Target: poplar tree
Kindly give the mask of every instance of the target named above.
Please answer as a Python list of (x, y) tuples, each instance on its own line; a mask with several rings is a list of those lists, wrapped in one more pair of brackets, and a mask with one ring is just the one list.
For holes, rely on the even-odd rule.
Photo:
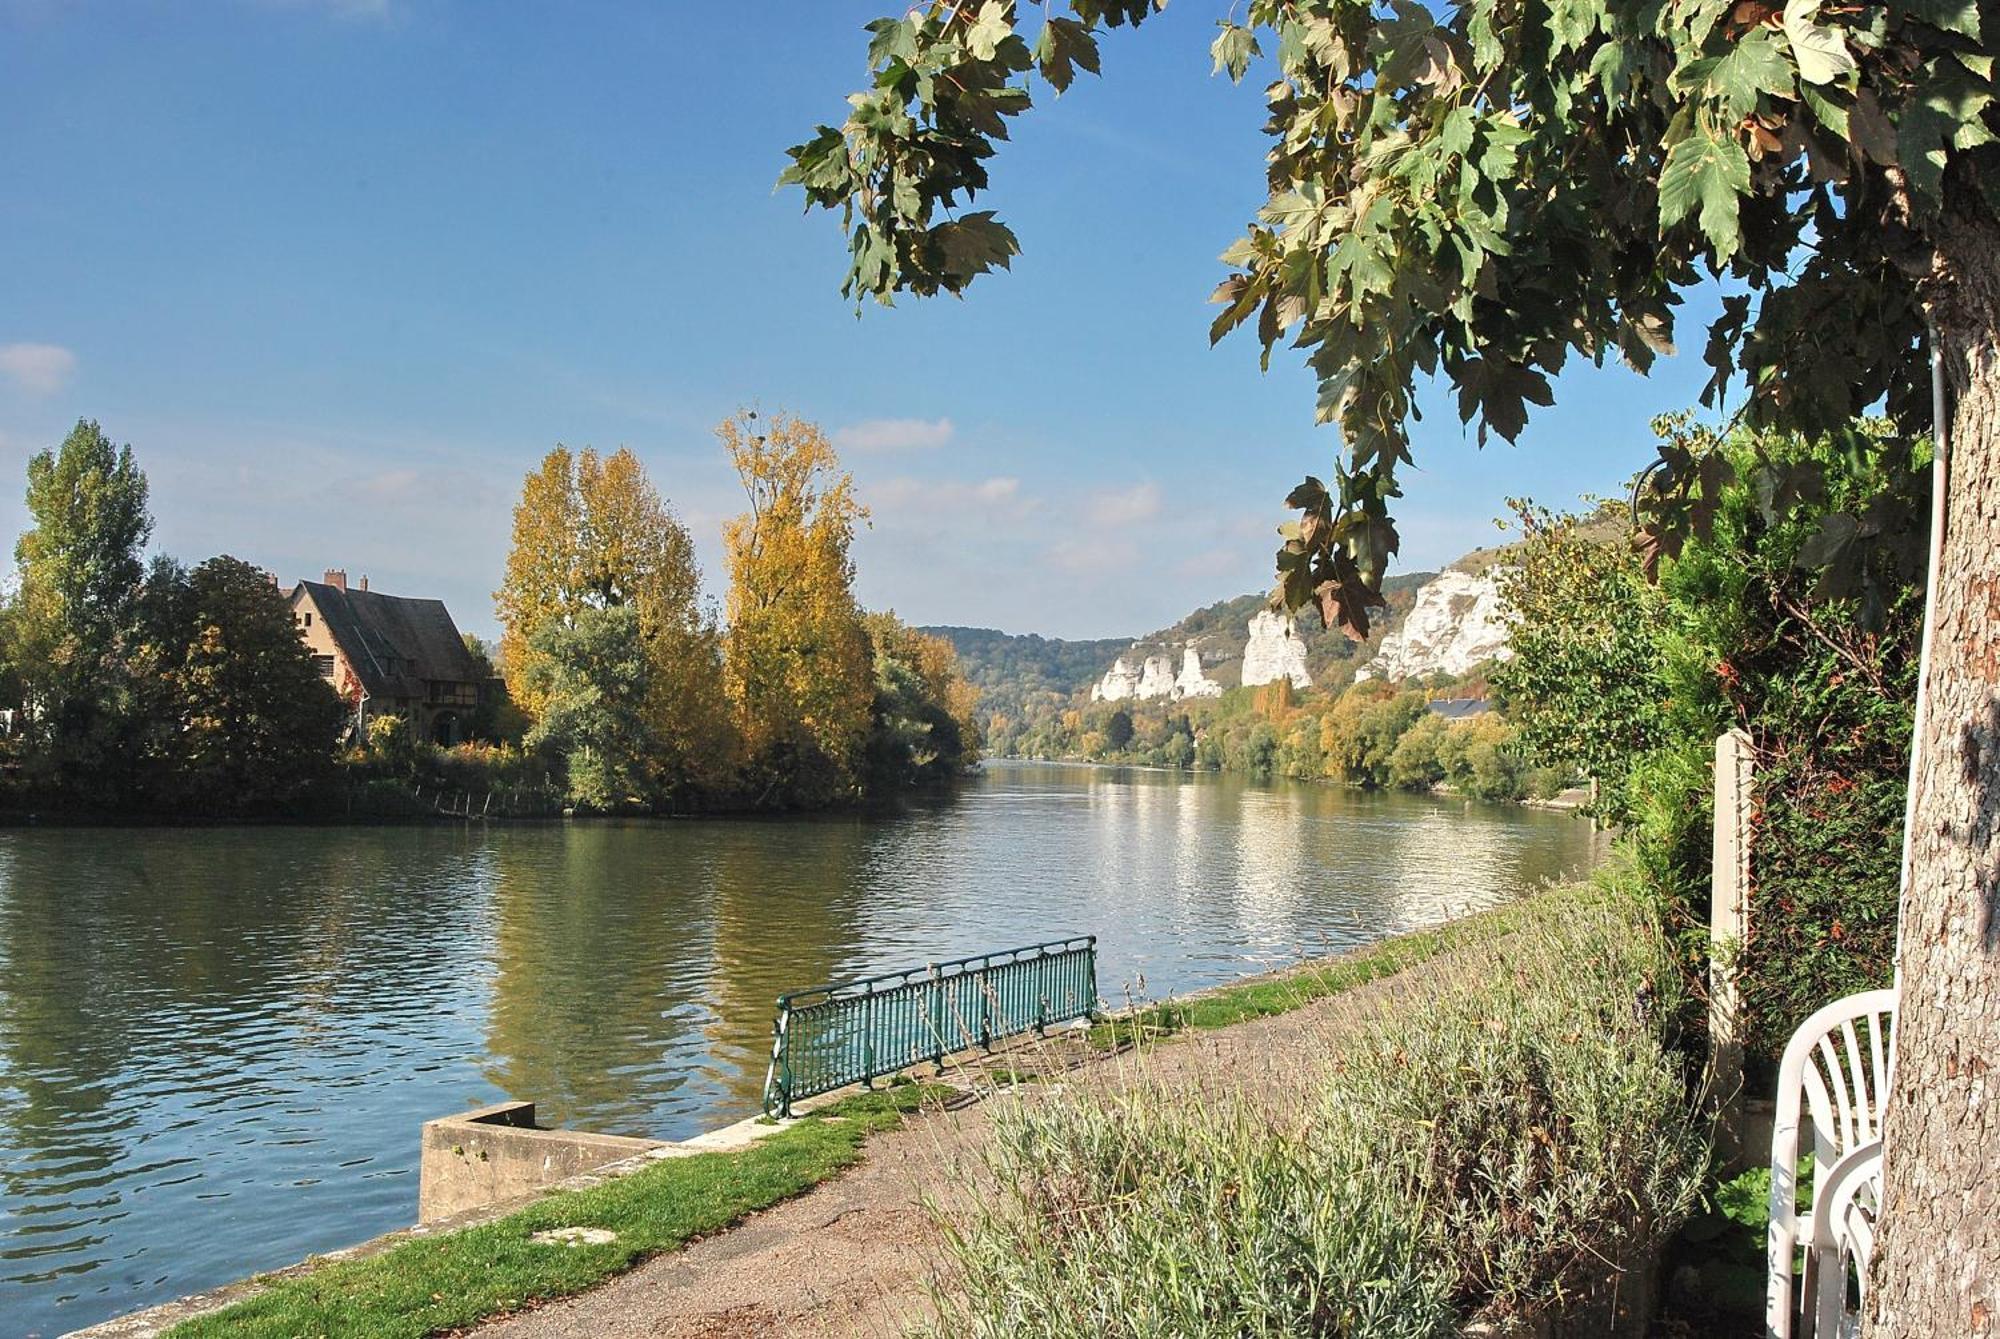
[[(1886, 1193), (1872, 1326), (1885, 1334), (1991, 1333), (2000, 1322), (2000, 1180), (1990, 1175), (2000, 1107), (1987, 1099), (2000, 1048), (2000, 430), (2000, 148), (1996, 148), (1995, 5), (1974, 0), (1833, 4), (1818, 0), (1387, 0), (1252, 0), (1218, 15), (1212, 64), (1235, 80), (1268, 68), (1269, 152), (1254, 166), (1263, 202), (1225, 260), (1213, 337), (1248, 324), (1263, 350), (1295, 348), (1318, 378), (1317, 413), (1342, 439), (1327, 482), (1309, 477), (1287, 499), (1300, 512), (1278, 557), (1279, 599), (1364, 636), (1398, 538), (1392, 515), (1419, 379), (1442, 378), (1480, 437), (1515, 438), (1569, 360), (1620, 358), (1642, 371), (1672, 347), (1685, 291), (1720, 277), (1727, 295), (1705, 341), (1711, 405), (1738, 386), (1746, 425), (1813, 435), (1845, 433), (1857, 412), (1880, 403), (1909, 436), (1931, 427), (1930, 354), (1943, 382), (1950, 474), (1938, 577), (1900, 948), (1900, 1051), (1885, 1145)], [(1047, 7), (933, 1), (869, 25), (868, 85), (850, 97), (847, 117), (794, 148), (785, 178), (846, 222), (852, 261), (844, 290), (856, 300), (961, 291), (1019, 249), (994, 210), (967, 208), (987, 186), (995, 144), (1031, 102), (1031, 75), (1058, 92), (1098, 66), (1104, 29), (1153, 22), (1161, 0), (1070, 0)], [(1728, 478), (1728, 462), (1667, 443), (1647, 491), (1649, 559), (1706, 528)], [(1835, 572), (1866, 567), (1861, 549), (1899, 526), (1872, 505), (1826, 516), (1813, 559)], [(1755, 485), (1777, 497), (1813, 488), (1811, 473), (1760, 465)]]
[(546, 707), (546, 687), (535, 683), (534, 665), (540, 654), (531, 647), (534, 636), (547, 622), (571, 620), (584, 605), (584, 565), (581, 517), (575, 458), (560, 444), (547, 453), (539, 467), (526, 476), (513, 518), (513, 535), (502, 585), (493, 597), (502, 628), (500, 647), (503, 672), (510, 697), (532, 720)]
[(121, 744), (135, 717), (130, 683), (117, 656), (119, 642), (130, 631), (142, 570), (142, 553), (152, 528), (148, 483), (129, 446), (115, 446), (95, 421), (80, 420), (58, 449), (39, 453), (28, 462), (26, 501), (31, 523), (16, 545), (20, 584), (11, 622), (32, 744), (31, 762), (77, 798), (96, 803), (120, 801)]
[(853, 591), (854, 568), (849, 551), (856, 527), (867, 517), (825, 434), (814, 424), (784, 415), (765, 420), (747, 411), (719, 425), (716, 432), (744, 489), (750, 510), (727, 523), (724, 536), (730, 580), (726, 606), (725, 679), (756, 798), (816, 804), (852, 792), (874, 694), (869, 642)]

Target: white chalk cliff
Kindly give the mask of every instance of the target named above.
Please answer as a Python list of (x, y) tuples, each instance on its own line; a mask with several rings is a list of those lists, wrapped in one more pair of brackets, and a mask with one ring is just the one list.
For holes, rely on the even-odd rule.
[(1243, 654), (1241, 682), (1246, 686), (1257, 686), (1289, 678), (1295, 688), (1303, 689), (1311, 686), (1312, 678), (1307, 670), (1304, 644), (1290, 619), (1269, 610), (1260, 610), (1248, 622), (1248, 637)]
[(1446, 570), (1419, 589), (1412, 607), (1399, 628), (1384, 637), (1376, 656), (1356, 674), (1357, 680), (1378, 677), (1391, 682), (1439, 672), (1458, 676), (1492, 659), (1504, 659), (1511, 653), (1507, 645), (1508, 630), (1499, 588), (1500, 568), (1476, 574)]
[(1146, 657), (1136, 696), (1142, 700), (1172, 697), (1175, 678), (1170, 658), (1164, 654)]
[[(1145, 655), (1139, 671), (1133, 671), (1128, 656), (1120, 656), (1091, 690), (1091, 701), (1156, 700), (1178, 700), (1189, 697), (1217, 697), (1223, 692), (1223, 685), (1205, 676), (1198, 651), (1191, 643), (1185, 648), (1180, 673), (1175, 674), (1171, 657), (1164, 654)], [(1135, 646), (1133, 657), (1143, 648)]]
[(1185, 647), (1181, 671), (1174, 681), (1172, 696), (1176, 699), (1219, 697), (1225, 691), (1222, 684), (1207, 677), (1203, 670), (1199, 651), (1192, 645)]
[(1131, 669), (1123, 657), (1119, 657), (1101, 679), (1091, 688), (1091, 701), (1120, 701), (1136, 697), (1141, 680)]

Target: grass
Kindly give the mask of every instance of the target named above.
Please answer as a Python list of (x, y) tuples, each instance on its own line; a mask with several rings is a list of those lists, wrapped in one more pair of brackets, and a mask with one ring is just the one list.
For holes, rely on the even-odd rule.
[[(1645, 1302), (1627, 1280), (1695, 1209), (1708, 1162), (1705, 1134), (1675, 1033), (1682, 991), (1666, 941), (1644, 907), (1603, 889), (1543, 893), (1466, 934), (1421, 936), (1417, 949), (1463, 948), (1450, 971), (1424, 975), (1389, 1010), (1350, 1020), (1303, 1045), (1310, 1062), (1276, 1089), (1153, 1081), (1143, 1067), (1125, 1087), (1068, 1086), (1045, 1102), (1001, 1109), (987, 1157), (993, 1192), (945, 1223), (951, 1268), (939, 1291), (940, 1334), (990, 1339), (1027, 1332), (1049, 1339), (1215, 1339), (1319, 1333), (1357, 1339), (1446, 1339), (1477, 1319), (1511, 1333), (1551, 1317), (1578, 1324), (1577, 1333), (1608, 1333)], [(1207, 1018), (1234, 1021), (1298, 998), (1297, 981), (1276, 980), (1221, 994)], [(1314, 976), (1325, 990), (1384, 974), (1411, 959), (1374, 953), (1336, 961)], [(1176, 1026), (1203, 1026), (1192, 1005)]]
[[(893, 1127), (940, 1090), (908, 1082), (847, 1099), (741, 1150), (671, 1159), (587, 1190), (558, 1194), (492, 1223), (434, 1237), (415, 1239), (368, 1258), (332, 1264), (299, 1277), (280, 1280), (255, 1297), (172, 1328), (168, 1339), (292, 1339), (296, 1336), (368, 1336), (372, 1339), (421, 1339), (587, 1290), (645, 1259), (730, 1227), (750, 1213), (801, 1193), (858, 1161), (868, 1135)], [(603, 1245), (543, 1245), (530, 1240), (533, 1233), (565, 1227), (594, 1227), (617, 1234)]]
[[(939, 1090), (901, 1080), (886, 1090), (856, 1095), (739, 1151), (675, 1158), (589, 1190), (555, 1195), (491, 1224), (410, 1241), (365, 1259), (331, 1264), (298, 1277), (279, 1280), (252, 1298), (174, 1327), (168, 1339), (281, 1339), (348, 1335), (408, 1339), (450, 1332), (587, 1290), (643, 1261), (734, 1225), (747, 1215), (805, 1191), (858, 1161), (867, 1135), (891, 1127)], [(1438, 927), (1388, 939), (1340, 957), (1099, 1023), (1089, 1036), (1104, 1049), (1185, 1029), (1210, 1029), (1280, 1014), (1395, 973), (1446, 952), (1496, 940), (1521, 928), (1527, 912), (1513, 904)], [(600, 1245), (550, 1246), (529, 1240), (534, 1233), (565, 1227), (594, 1227), (613, 1232), (616, 1240)]]
[(1210, 1030), (1285, 1013), (1398, 973), (1445, 953), (1491, 942), (1520, 930), (1532, 915), (1529, 903), (1511, 903), (1427, 929), (1389, 938), (1333, 958), (1204, 993), (1193, 998), (1148, 1006), (1095, 1024), (1088, 1035), (1093, 1045), (1106, 1050), (1187, 1030)]

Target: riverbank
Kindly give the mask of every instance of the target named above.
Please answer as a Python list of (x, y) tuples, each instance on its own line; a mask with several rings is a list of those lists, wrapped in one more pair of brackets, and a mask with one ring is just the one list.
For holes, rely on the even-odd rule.
[(531, 1099), (552, 1126), (682, 1141), (755, 1109), (769, 1051), (773, 997), (789, 989), (1086, 932), (1099, 934), (1099, 977), (1108, 1003), (1182, 995), (1500, 903), (1589, 869), (1595, 850), (1584, 825), (1530, 811), (1302, 786), (1005, 763), (947, 799), (883, 818), (855, 814), (722, 820), (171, 829), (13, 829), (0, 834), (0, 920), (7, 946), (0, 1005), (12, 1025), (0, 1055), (0, 1085), (32, 1086), (47, 1120), (0, 1123), (0, 1220), (37, 1230), (0, 1239), (41, 1263), (0, 1281), (0, 1329), (48, 1336), (376, 1236), (415, 1219), (420, 1127), (429, 1119), (509, 1099)]
[[(921, 1297), (922, 1213), (907, 1177), (927, 1149), (975, 1150), (992, 1104), (1022, 1078), (1079, 1083), (1129, 1067), (1135, 1034), (1152, 1043), (1174, 1033), (1218, 1040), (1210, 1047), (1148, 1049), (1170, 1067), (1223, 1075), (1258, 1056), (1295, 1052), (1297, 1036), (1325, 1012), (1431, 960), (1511, 933), (1523, 913), (1511, 906), (1123, 1016), (1105, 1025), (954, 1067), (941, 1085), (909, 1084), (838, 1100), (744, 1148), (644, 1165), (592, 1188), (555, 1195), (525, 1209), (455, 1231), (395, 1234), (361, 1251), (86, 1332), (107, 1339), (169, 1334), (176, 1339), (300, 1334), (420, 1336), (463, 1329), (479, 1320), (530, 1312), (519, 1323), (570, 1324), (553, 1304), (640, 1266), (624, 1283), (649, 1293), (661, 1291), (661, 1269), (688, 1286), (664, 1290), (728, 1333), (758, 1331), (725, 1328), (760, 1269), (792, 1281), (783, 1315), (820, 1318), (832, 1327), (798, 1332), (849, 1333), (862, 1314), (854, 1297), (830, 1302), (844, 1279), (857, 1288), (891, 1276), (906, 1286), (894, 1306)], [(534, 1234), (580, 1227), (612, 1232), (615, 1239), (572, 1246), (540, 1245)], [(573, 1303), (587, 1313), (569, 1333), (604, 1333), (589, 1307), (627, 1307), (623, 1293), (601, 1302), (602, 1291)], [(770, 1208), (838, 1175), (839, 1181), (776, 1210)], [(722, 1275), (709, 1268), (709, 1258), (740, 1262)], [(801, 1252), (819, 1261), (807, 1270), (786, 1261)]]

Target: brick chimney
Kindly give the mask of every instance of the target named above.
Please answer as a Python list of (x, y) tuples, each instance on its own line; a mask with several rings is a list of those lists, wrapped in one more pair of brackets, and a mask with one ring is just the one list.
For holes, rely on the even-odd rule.
[(323, 578), (324, 583), (344, 592), (347, 588), (347, 576), (344, 569), (326, 569)]
[(366, 593), (369, 589), (369, 578), (364, 574), (359, 581), (359, 590)]

